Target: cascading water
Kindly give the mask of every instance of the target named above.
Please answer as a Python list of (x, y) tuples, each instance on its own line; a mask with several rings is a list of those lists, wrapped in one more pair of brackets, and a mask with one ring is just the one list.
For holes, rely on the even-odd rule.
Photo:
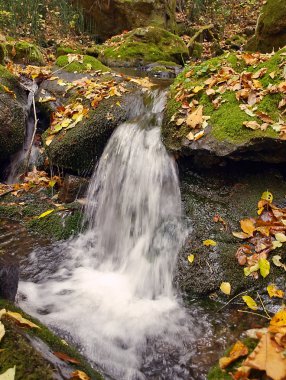
[[(21, 282), (20, 289), (25, 296), (20, 303), (23, 308), (55, 328), (67, 332), (82, 349), (84, 354), (99, 366), (108, 377), (116, 380), (159, 379), (191, 379), (185, 363), (189, 358), (184, 349), (184, 339), (190, 343), (191, 338), (188, 330), (182, 322), (186, 317), (176, 298), (172, 283), (177, 254), (186, 236), (186, 229), (182, 226), (180, 192), (175, 162), (167, 153), (161, 141), (160, 126), (165, 99), (164, 94), (158, 93), (150, 109), (135, 121), (120, 125), (109, 141), (91, 181), (85, 214), (89, 229), (71, 242), (62, 245), (61, 250), (64, 257), (56, 272), (46, 270), (44, 279), (37, 282)], [(168, 360), (168, 355), (173, 357), (171, 365)]]

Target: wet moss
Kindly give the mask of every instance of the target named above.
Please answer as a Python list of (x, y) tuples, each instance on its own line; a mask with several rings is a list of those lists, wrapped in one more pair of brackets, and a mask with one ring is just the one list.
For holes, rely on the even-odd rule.
[[(163, 61), (169, 61), (181, 64), (188, 56), (188, 49), (182, 40), (177, 36), (163, 29), (155, 27), (150, 27), (146, 28), (138, 28), (128, 33), (124, 36), (120, 37), (123, 41), (116, 37), (112, 38), (107, 44), (102, 47), (103, 49), (99, 56), (100, 60), (110, 66), (132, 66), (143, 65), (154, 62)], [(118, 46), (111, 46), (112, 43), (118, 43)]]
[(83, 54), (82, 50), (78, 49), (74, 49), (69, 47), (63, 46), (59, 46), (58, 48), (57, 46), (56, 55), (57, 57), (69, 54)]
[(31, 345), (26, 337), (28, 336), (38, 338), (48, 345), (52, 352), (61, 352), (69, 356), (78, 360), (81, 364), (72, 365), (75, 371), (77, 369), (84, 371), (93, 380), (103, 380), (102, 375), (96, 371), (92, 369), (85, 359), (80, 355), (76, 349), (68, 345), (64, 344), (62, 340), (51, 332), (48, 328), (16, 306), (4, 300), (0, 299), (0, 309), (4, 308), (8, 310), (18, 312), (24, 317), (38, 325), (40, 329), (19, 328), (12, 320), (4, 317), (3, 319), (4, 325), (8, 328), (0, 346), (6, 350), (0, 353), (0, 366), (1, 370), (5, 370), (16, 365), (16, 380), (49, 380), (54, 378), (53, 369), (51, 365), (45, 360), (41, 356)]
[(12, 42), (3, 43), (7, 52), (8, 57), (15, 62), (19, 63), (30, 64), (40, 65), (44, 64), (44, 58), (38, 46), (32, 44), (25, 41), (10, 41)]
[(100, 70), (104, 72), (106, 72), (110, 71), (110, 69), (104, 65), (98, 60), (92, 56), (84, 55), (83, 59), (83, 63), (81, 63), (77, 61), (73, 61), (73, 62), (69, 64), (67, 55), (62, 55), (57, 59), (55, 64), (59, 67), (65, 67), (65, 71), (72, 72), (79, 72), (79, 73), (93, 70), (95, 71)]

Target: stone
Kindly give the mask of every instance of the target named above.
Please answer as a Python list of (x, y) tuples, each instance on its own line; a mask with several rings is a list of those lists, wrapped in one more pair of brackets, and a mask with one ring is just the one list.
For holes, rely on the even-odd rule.
[(63, 185), (62, 186), (59, 192), (58, 197), (59, 200), (64, 203), (69, 203), (73, 202), (77, 199), (83, 197), (86, 193), (88, 187), (89, 181), (85, 178), (77, 176), (67, 174), (64, 179)]
[(187, 47), (181, 38), (161, 28), (150, 26), (146, 28), (138, 28), (122, 35), (113, 37), (101, 46), (101, 51), (98, 58), (106, 65), (112, 67), (127, 67), (144, 66), (153, 62), (168, 62), (172, 64), (183, 64), (189, 55)]
[[(100, 1), (95, 5), (94, 0), (84, 0), (80, 2), (86, 14), (87, 18), (91, 19), (95, 26), (95, 33), (98, 39), (104, 40), (127, 30), (150, 25), (154, 25), (174, 31), (175, 27), (175, 19), (176, 1), (172, 0), (120, 0)], [(72, 0), (76, 3), (77, 3), (77, 0)]]
[[(2, 165), (9, 162), (10, 157), (20, 150), (24, 142), (26, 124), (28, 111), (27, 108), (27, 93), (20, 85), (18, 79), (11, 74), (4, 67), (0, 65), (0, 142), (0, 165)], [(16, 99), (12, 93), (8, 93), (3, 86), (6, 86), (9, 90), (13, 91), (16, 97)]]
[(0, 298), (2, 298), (14, 302), (17, 292), (19, 280), (19, 264), (10, 257), (6, 256), (1, 256), (0, 259)]
[(10, 58), (13, 62), (23, 64), (40, 65), (44, 65), (44, 58), (42, 53), (39, 47), (31, 43), (24, 41), (10, 41), (5, 43), (1, 43), (2, 48), (5, 53), (5, 58)]
[(263, 6), (260, 14), (258, 18), (255, 35), (249, 40), (245, 47), (246, 50), (255, 51), (260, 51), (264, 53), (268, 52), (272, 52), (273, 49), (278, 50), (286, 45), (286, 2), (283, 0), (267, 0)]

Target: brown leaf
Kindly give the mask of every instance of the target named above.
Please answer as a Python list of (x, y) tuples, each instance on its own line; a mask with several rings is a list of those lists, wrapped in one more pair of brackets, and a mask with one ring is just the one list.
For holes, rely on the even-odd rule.
[(259, 124), (255, 121), (247, 121), (243, 122), (243, 124), (244, 126), (253, 130), (257, 130), (261, 128), (260, 124)]
[(72, 371), (71, 377), (72, 375), (71, 380), (90, 380), (90, 378), (85, 372), (78, 370), (73, 372)]
[(75, 364), (80, 364), (80, 361), (76, 360), (78, 359), (72, 358), (64, 353), (60, 352), (53, 352), (54, 355), (60, 359), (66, 362), (67, 362)]
[(243, 232), (251, 236), (253, 236), (253, 234), (256, 228), (255, 225), (255, 221), (252, 219), (244, 219), (240, 221), (240, 225)]
[(202, 125), (203, 121), (203, 106), (199, 106), (195, 111), (187, 115), (186, 124), (190, 127), (194, 129), (194, 128), (199, 127)]
[(274, 124), (274, 122), (269, 115), (268, 116), (265, 112), (257, 111), (256, 110), (256, 115), (264, 122), (270, 124)]

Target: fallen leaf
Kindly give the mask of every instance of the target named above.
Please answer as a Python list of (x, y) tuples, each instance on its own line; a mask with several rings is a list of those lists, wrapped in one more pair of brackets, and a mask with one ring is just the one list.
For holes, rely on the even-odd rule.
[(251, 310), (257, 310), (258, 308), (257, 304), (252, 297), (248, 296), (244, 295), (246, 296), (242, 296), (243, 301), (244, 301)]
[(90, 378), (85, 372), (78, 370), (71, 373), (71, 380), (90, 380)]
[(246, 239), (252, 236), (248, 234), (243, 232), (232, 232), (232, 235), (240, 239)]
[(286, 309), (284, 308), (280, 310), (272, 317), (272, 318), (270, 322), (270, 326), (274, 326), (279, 327), (286, 326)]
[(248, 354), (248, 349), (242, 342), (238, 340), (234, 345), (231, 350), (228, 356), (226, 357), (222, 357), (219, 361), (219, 365), (221, 369), (223, 369), (227, 367), (233, 362), (239, 358)]
[(189, 263), (193, 263), (195, 256), (193, 254), (189, 254), (191, 255), (188, 255), (188, 259)]
[(271, 284), (267, 286), (267, 291), (269, 295), (272, 299), (272, 297), (282, 298), (284, 297), (284, 293), (283, 291), (278, 289), (275, 284)]
[(206, 246), (215, 246), (218, 244), (213, 240), (209, 239), (204, 241), (203, 240), (203, 245)]
[(244, 126), (253, 130), (257, 130), (261, 128), (260, 124), (258, 122), (254, 121), (247, 121), (243, 122), (243, 124)]
[(76, 359), (69, 356), (64, 353), (60, 352), (53, 352), (54, 355), (60, 359), (66, 362), (72, 363), (75, 364), (81, 364), (79, 363), (81, 362)]
[(15, 312), (7, 311), (5, 315), (11, 318), (17, 322), (21, 325), (27, 327), (35, 328), (40, 329), (41, 329), (39, 326), (28, 320), (23, 317), (22, 316), (20, 313)]
[(3, 324), (2, 323), (1, 321), (0, 324), (0, 343), (5, 334), (5, 328)]
[(273, 199), (273, 196), (271, 192), (267, 191), (263, 192), (263, 193), (261, 197), (261, 199), (268, 201), (270, 203), (272, 203)]
[(0, 375), (0, 380), (14, 380), (15, 378), (16, 370), (16, 366), (14, 366), (14, 367), (7, 370), (7, 371)]
[(187, 115), (186, 124), (193, 129), (200, 126), (203, 122), (203, 106), (199, 106), (195, 111)]
[(54, 209), (49, 209), (51, 210), (48, 210), (43, 213), (39, 216), (38, 215), (38, 219), (44, 218), (45, 217), (49, 215), (55, 211)]
[(274, 256), (273, 256), (272, 260), (275, 266), (276, 265), (278, 267), (283, 267), (286, 272), (286, 264), (281, 263), (281, 258), (282, 260), (281, 256), (277, 255), (276, 255)]
[(252, 219), (244, 219), (240, 221), (240, 225), (243, 232), (251, 236), (253, 236), (253, 234), (256, 228), (255, 225), (255, 221)]
[(264, 278), (269, 275), (270, 271), (270, 264), (268, 260), (267, 259), (261, 258), (259, 261), (259, 265), (260, 273), (262, 276)]
[(286, 242), (286, 235), (283, 233), (276, 233), (275, 235), (275, 239), (280, 242), (282, 242), (280, 243)]
[(231, 291), (231, 284), (228, 282), (222, 282), (220, 286), (220, 289), (224, 294), (229, 295), (230, 295)]

